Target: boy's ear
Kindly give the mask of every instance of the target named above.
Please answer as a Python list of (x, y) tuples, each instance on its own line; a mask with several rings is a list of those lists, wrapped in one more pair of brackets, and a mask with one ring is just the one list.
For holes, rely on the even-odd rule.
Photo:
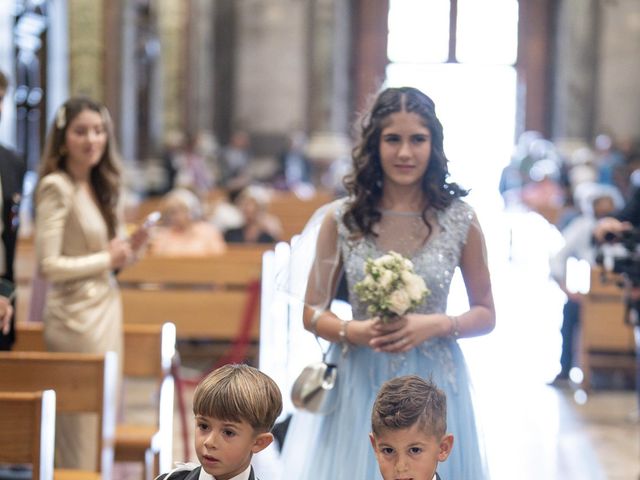
[(374, 451), (375, 452), (377, 452), (377, 446), (375, 437), (373, 433), (371, 431), (369, 434), (369, 438)]
[(273, 433), (267, 432), (265, 433), (261, 433), (256, 436), (254, 443), (251, 449), (252, 453), (255, 454), (263, 450), (271, 444), (274, 439)]
[(452, 434), (448, 433), (443, 436), (440, 441), (438, 459), (439, 462), (442, 462), (446, 460), (450, 454), (453, 447), (454, 439)]

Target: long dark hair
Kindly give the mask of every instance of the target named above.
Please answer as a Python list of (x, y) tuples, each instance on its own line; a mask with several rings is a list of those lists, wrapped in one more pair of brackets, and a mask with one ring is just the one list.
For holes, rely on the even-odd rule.
[(445, 155), (443, 147), (443, 128), (435, 112), (435, 105), (433, 100), (416, 88), (409, 87), (387, 88), (379, 94), (369, 112), (362, 118), (360, 141), (353, 151), (353, 172), (345, 178), (344, 185), (351, 199), (343, 216), (343, 221), (351, 232), (366, 235), (374, 235), (373, 226), (380, 221), (382, 215), (379, 209), (383, 191), (383, 173), (379, 152), (381, 133), (388, 123), (388, 118), (391, 114), (403, 111), (417, 114), (422, 118), (431, 135), (431, 153), (427, 169), (422, 179), (421, 186), (427, 200), (427, 204), (422, 213), (423, 221), (431, 231), (431, 227), (426, 216), (428, 208), (444, 210), (457, 198), (465, 196), (468, 192), (455, 183), (449, 181), (448, 160)]
[(68, 127), (81, 112), (89, 110), (99, 113), (103, 121), (104, 127), (107, 133), (107, 141), (104, 152), (98, 164), (92, 168), (90, 175), (90, 181), (98, 202), (99, 209), (106, 223), (110, 239), (116, 236), (117, 222), (117, 206), (119, 201), (121, 185), (121, 162), (116, 146), (112, 122), (106, 107), (87, 97), (80, 96), (68, 99), (58, 110), (47, 138), (39, 170), (39, 180), (54, 172), (62, 171), (69, 173), (67, 169), (67, 152), (64, 146)]

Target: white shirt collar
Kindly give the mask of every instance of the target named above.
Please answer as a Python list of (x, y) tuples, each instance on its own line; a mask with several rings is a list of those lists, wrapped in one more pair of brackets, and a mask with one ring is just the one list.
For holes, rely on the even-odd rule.
[[(250, 476), (251, 468), (251, 464), (245, 470), (236, 476), (231, 478), (230, 480), (248, 480)], [(202, 468), (200, 472), (198, 480), (215, 480), (215, 477), (209, 474)]]

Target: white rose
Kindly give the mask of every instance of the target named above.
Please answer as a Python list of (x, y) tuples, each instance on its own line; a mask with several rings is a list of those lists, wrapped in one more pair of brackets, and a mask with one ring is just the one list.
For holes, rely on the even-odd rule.
[(372, 288), (375, 285), (375, 281), (371, 275), (367, 274), (363, 280), (363, 285), (368, 289)]
[(390, 295), (389, 300), (389, 306), (390, 310), (398, 315), (402, 315), (408, 310), (411, 305), (411, 300), (409, 296), (405, 290), (396, 290)]
[(378, 280), (378, 282), (381, 288), (386, 289), (387, 289), (393, 280), (393, 276), (394, 277), (392, 272), (388, 270), (384, 270)]
[(402, 279), (405, 285), (405, 289), (412, 302), (413, 301), (420, 301), (422, 298), (426, 290), (426, 285), (422, 277), (412, 273), (407, 272), (403, 272)]
[(393, 260), (393, 258), (392, 254), (386, 254), (374, 260), (374, 264), (379, 267), (384, 267)]

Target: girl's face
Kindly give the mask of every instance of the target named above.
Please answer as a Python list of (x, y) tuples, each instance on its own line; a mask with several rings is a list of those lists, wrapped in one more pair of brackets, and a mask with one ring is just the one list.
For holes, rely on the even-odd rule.
[(401, 186), (412, 186), (420, 184), (428, 166), (431, 153), (431, 131), (425, 126), (421, 117), (415, 113), (402, 111), (389, 115), (387, 126), (382, 129), (379, 147), (379, 152), (385, 183)]
[(98, 164), (104, 153), (106, 148), (108, 137), (102, 116), (96, 111), (85, 109), (78, 114), (71, 122), (68, 127), (65, 136), (65, 145), (68, 152), (68, 163), (70, 167), (80, 169), (87, 169), (89, 170)]

